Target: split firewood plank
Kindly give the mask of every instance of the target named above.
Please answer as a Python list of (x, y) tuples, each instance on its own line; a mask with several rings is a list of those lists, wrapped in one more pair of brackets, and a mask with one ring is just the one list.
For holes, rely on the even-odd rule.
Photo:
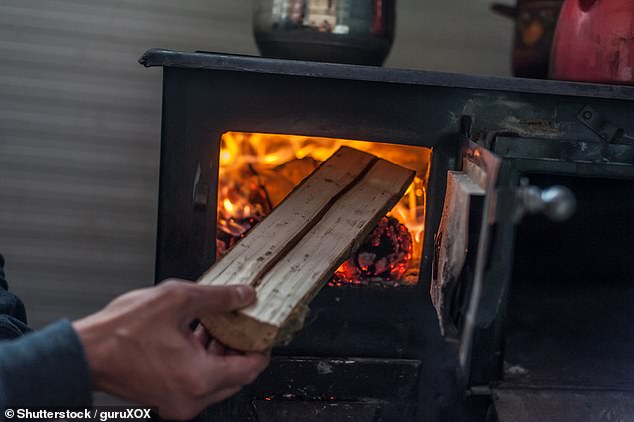
[(437, 312), (441, 333), (448, 338), (457, 335), (457, 330), (451, 320), (450, 311), (465, 265), (469, 255), (475, 256), (475, 244), (482, 220), (485, 192), (479, 184), (466, 173), (457, 171), (448, 171), (447, 176), (446, 192), (443, 211), (435, 241), (435, 250), (432, 268), (432, 277), (430, 291), (432, 302)]
[[(307, 304), (331, 277), (334, 271), (363, 241), (381, 217), (397, 203), (413, 179), (415, 172), (383, 160), (377, 160), (363, 177), (351, 188), (332, 204), (328, 210), (300, 241), (268, 270), (256, 284), (257, 301), (252, 305), (237, 312), (211, 315), (202, 319), (203, 324), (216, 339), (230, 347), (243, 351), (268, 349), (281, 340), (289, 340), (293, 333), (301, 327)], [(278, 214), (278, 218), (290, 219), (294, 216)], [(247, 243), (251, 236), (247, 235), (243, 242)], [(208, 284), (217, 284), (212, 280), (208, 280)], [(262, 222), (271, 218), (272, 214)]]
[(335, 200), (356, 182), (376, 159), (373, 155), (347, 147), (342, 147), (293, 190), (269, 215), (249, 232), (247, 241), (242, 239), (215, 265), (198, 280), (200, 284), (226, 285), (231, 284), (254, 284), (280, 259), (284, 256), (319, 219)]

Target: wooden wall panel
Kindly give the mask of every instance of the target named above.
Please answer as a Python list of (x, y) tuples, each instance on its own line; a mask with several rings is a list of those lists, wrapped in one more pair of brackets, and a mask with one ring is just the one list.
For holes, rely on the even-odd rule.
[[(251, 34), (251, 2), (244, 0), (99, 0), (0, 0), (0, 183), (0, 253), (5, 254), (10, 284), (27, 304), (32, 326), (39, 327), (61, 317), (76, 318), (94, 311), (122, 292), (152, 283), (155, 235), (160, 127), (161, 70), (143, 68), (135, 62), (145, 49), (152, 47), (257, 54)], [(397, 38), (387, 66), (496, 74), (507, 74), (512, 24), (488, 12), (488, 1), (398, 0)]]

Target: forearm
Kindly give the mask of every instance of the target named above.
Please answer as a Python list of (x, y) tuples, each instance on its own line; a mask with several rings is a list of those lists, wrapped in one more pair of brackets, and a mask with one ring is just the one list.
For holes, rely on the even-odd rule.
[(77, 335), (68, 321), (60, 321), (40, 331), (34, 332), (19, 339), (0, 342), (0, 407), (49, 406), (90, 406), (92, 399), (91, 380), (82, 345)]

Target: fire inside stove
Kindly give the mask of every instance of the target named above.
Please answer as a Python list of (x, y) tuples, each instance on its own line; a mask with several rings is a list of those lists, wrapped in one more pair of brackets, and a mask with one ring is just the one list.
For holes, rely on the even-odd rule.
[(290, 193), (292, 189), (343, 145), (362, 150), (416, 171), (416, 177), (396, 206), (381, 220), (356, 252), (338, 268), (329, 284), (336, 286), (345, 284), (391, 286), (417, 284), (422, 251), (425, 214), (426, 193), (431, 151), (427, 148), (361, 141), (291, 135), (235, 132), (227, 132), (221, 137), (218, 195), (216, 250), (218, 259), (229, 250)]

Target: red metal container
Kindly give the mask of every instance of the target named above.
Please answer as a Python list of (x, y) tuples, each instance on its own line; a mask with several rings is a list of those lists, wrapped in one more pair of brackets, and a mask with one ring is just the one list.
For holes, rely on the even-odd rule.
[(555, 79), (596, 82), (634, 84), (634, 0), (566, 0), (561, 10), (553, 44), (550, 72), (550, 78)]

